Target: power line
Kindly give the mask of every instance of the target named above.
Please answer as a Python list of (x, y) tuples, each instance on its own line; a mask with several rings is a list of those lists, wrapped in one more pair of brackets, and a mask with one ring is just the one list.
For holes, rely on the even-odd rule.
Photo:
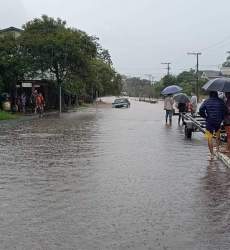
[(211, 49), (215, 47), (218, 47), (220, 45), (225, 45), (227, 41), (228, 43), (230, 40), (230, 36), (227, 36), (226, 38), (209, 46), (202, 49), (201, 50), (203, 51)]

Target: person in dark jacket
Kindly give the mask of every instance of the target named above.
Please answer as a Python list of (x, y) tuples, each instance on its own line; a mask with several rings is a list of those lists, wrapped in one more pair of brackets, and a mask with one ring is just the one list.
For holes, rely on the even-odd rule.
[(182, 120), (182, 125), (184, 125), (184, 121), (183, 114), (187, 112), (187, 103), (178, 103), (177, 108), (178, 106), (179, 114), (178, 121), (178, 125), (180, 125), (180, 121)]
[(227, 97), (226, 104), (227, 111), (224, 118), (224, 123), (225, 129), (227, 136), (227, 145), (226, 152), (230, 152), (230, 92), (226, 92), (228, 93), (225, 93), (226, 99)]
[(211, 155), (212, 159), (214, 155), (213, 150), (213, 135), (217, 136), (216, 137), (217, 151), (219, 150), (220, 140), (220, 131), (221, 123), (223, 122), (226, 111), (226, 106), (223, 100), (221, 100), (218, 96), (217, 92), (211, 91), (209, 94), (209, 98), (206, 100), (204, 102), (201, 106), (199, 110), (200, 115), (206, 119), (206, 131), (205, 136), (208, 141), (208, 145)]

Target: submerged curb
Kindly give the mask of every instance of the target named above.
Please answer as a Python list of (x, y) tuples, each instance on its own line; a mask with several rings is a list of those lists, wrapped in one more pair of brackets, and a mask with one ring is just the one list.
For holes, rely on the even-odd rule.
[(219, 160), (220, 159), (229, 169), (230, 167), (230, 158), (224, 154), (220, 152), (216, 152), (215, 154)]

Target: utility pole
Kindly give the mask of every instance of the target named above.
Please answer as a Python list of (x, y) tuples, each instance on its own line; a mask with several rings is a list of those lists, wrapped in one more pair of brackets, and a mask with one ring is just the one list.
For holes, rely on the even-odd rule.
[(153, 84), (153, 80), (154, 78), (152, 74), (146, 74), (144, 75), (148, 76), (151, 86)]
[(61, 115), (62, 111), (62, 88), (60, 82), (59, 84), (59, 112)]
[(162, 64), (167, 65), (167, 69), (166, 67), (167, 71), (167, 75), (169, 76), (170, 74), (170, 70), (171, 68), (170, 67), (171, 63), (169, 62), (164, 62), (160, 64)]
[(203, 54), (200, 52), (189, 52), (186, 54), (191, 55), (197, 56), (196, 57), (196, 93), (197, 99), (199, 102), (199, 56)]
[[(63, 113), (62, 112), (62, 81), (60, 81), (59, 84), (59, 114)], [(66, 69), (67, 61), (67, 47), (65, 44), (64, 62), (64, 65)]]

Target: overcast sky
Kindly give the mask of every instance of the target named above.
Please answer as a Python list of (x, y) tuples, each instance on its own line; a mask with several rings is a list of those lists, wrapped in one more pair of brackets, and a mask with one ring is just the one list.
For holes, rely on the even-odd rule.
[(145, 74), (151, 74), (158, 80), (166, 71), (162, 62), (172, 62), (172, 73), (176, 74), (185, 69), (194, 68), (196, 62), (194, 56), (188, 56), (187, 52), (199, 51), (203, 53), (200, 59), (201, 69), (218, 69), (218, 67), (226, 58), (226, 51), (230, 50), (230, 30), (228, 20), (229, 18), (230, 0), (155, 0), (6, 0), (0, 0), (1, 5), (0, 12), (0, 28), (5, 28), (9, 26), (21, 27), (27, 21), (35, 17), (40, 17), (43, 13), (53, 17), (60, 17), (67, 21), (68, 26), (75, 27), (84, 30), (89, 34), (98, 36), (104, 48), (109, 49), (115, 67), (118, 72), (125, 74), (144, 77)]

